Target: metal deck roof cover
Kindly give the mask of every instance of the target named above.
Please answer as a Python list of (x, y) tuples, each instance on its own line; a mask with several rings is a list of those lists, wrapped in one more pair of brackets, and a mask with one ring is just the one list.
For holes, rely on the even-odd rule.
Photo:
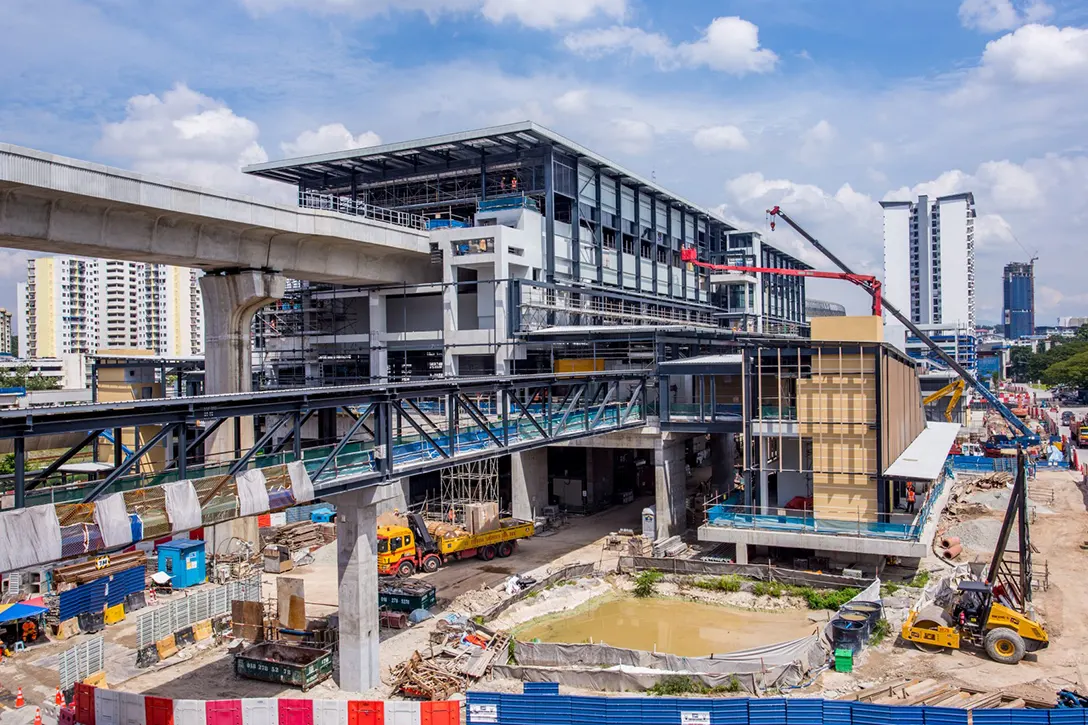
[(928, 422), (926, 427), (892, 464), (885, 472), (886, 477), (933, 481), (939, 478), (952, 445), (961, 426), (957, 423), (937, 422)]
[(307, 181), (322, 181), (331, 174), (336, 176), (361, 174), (363, 183), (367, 174), (382, 175), (391, 171), (407, 172), (419, 176), (431, 175), (447, 170), (450, 163), (479, 163), (490, 155), (510, 154), (551, 144), (574, 156), (585, 159), (616, 176), (669, 197), (679, 204), (725, 225), (729, 231), (736, 230), (733, 225), (718, 214), (678, 195), (571, 140), (531, 121), (523, 121), (509, 124), (395, 143), (250, 165), (241, 169), (245, 173), (295, 184)]

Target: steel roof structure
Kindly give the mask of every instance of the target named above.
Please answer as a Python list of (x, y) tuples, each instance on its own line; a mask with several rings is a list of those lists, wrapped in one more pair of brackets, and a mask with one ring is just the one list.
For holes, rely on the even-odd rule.
[(317, 184), (326, 188), (338, 185), (350, 186), (352, 179), (361, 184), (464, 171), (484, 164), (513, 163), (528, 152), (542, 151), (550, 147), (582, 160), (631, 186), (640, 188), (669, 199), (692, 212), (706, 216), (722, 224), (730, 231), (736, 228), (717, 213), (687, 200), (644, 177), (551, 130), (530, 121), (523, 121), (504, 125), (370, 147), (255, 164), (243, 168), (244, 173), (298, 185)]

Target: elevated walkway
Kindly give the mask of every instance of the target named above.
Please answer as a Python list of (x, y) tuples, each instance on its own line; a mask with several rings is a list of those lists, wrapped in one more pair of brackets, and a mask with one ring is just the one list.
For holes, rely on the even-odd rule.
[[(103, 515), (131, 517), (131, 540), (152, 539), (325, 497), (378, 487), (393, 480), (466, 462), (642, 426), (646, 424), (645, 381), (641, 373), (598, 373), (563, 375), (489, 377), (166, 399), (0, 412), (0, 439), (11, 439), (15, 453), (14, 496), (16, 509), (49, 507), (60, 525), (61, 552), (38, 551), (20, 566), (114, 549)], [(114, 467), (103, 480), (88, 480), (64, 486), (51, 485), (54, 475), (104, 432), (137, 428), (139, 449), (128, 455), (116, 455)], [(26, 471), (27, 440), (36, 436), (83, 432), (87, 436), (43, 471)], [(264, 418), (256, 441), (246, 446), (236, 436), (234, 450), (218, 454), (205, 453), (205, 444), (222, 424), (252, 415)], [(332, 420), (338, 432), (318, 445), (303, 446), (302, 426), (314, 415)], [(166, 453), (165, 464), (148, 464), (149, 458)]]

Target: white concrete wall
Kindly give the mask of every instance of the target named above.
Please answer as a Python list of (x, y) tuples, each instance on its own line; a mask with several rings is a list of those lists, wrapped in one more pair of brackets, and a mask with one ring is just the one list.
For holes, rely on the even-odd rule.
[(942, 324), (963, 324), (973, 328), (975, 324), (974, 307), (973, 250), (968, 245), (968, 225), (974, 222), (969, 219), (967, 199), (960, 199), (938, 201), (940, 209), (939, 240), (941, 260), (940, 272)]

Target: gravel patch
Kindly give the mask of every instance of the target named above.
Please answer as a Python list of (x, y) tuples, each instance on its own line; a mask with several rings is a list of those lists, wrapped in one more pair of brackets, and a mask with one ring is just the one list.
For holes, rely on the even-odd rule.
[[(1007, 510), (1011, 492), (1010, 488), (1006, 489), (980, 490), (970, 494), (965, 498), (968, 502), (980, 504), (991, 510), (1003, 512)], [(1046, 506), (1037, 503), (1028, 498), (1028, 505), (1035, 509), (1036, 513), (1048, 514), (1055, 512)]]
[[(1002, 524), (1002, 520), (986, 518), (962, 522), (950, 528), (945, 536), (959, 537), (961, 545), (967, 550), (978, 553), (988, 553), (993, 551), (1000, 533)], [(1010, 533), (1007, 548), (1017, 548), (1019, 544), (1018, 532), (1015, 528)]]

